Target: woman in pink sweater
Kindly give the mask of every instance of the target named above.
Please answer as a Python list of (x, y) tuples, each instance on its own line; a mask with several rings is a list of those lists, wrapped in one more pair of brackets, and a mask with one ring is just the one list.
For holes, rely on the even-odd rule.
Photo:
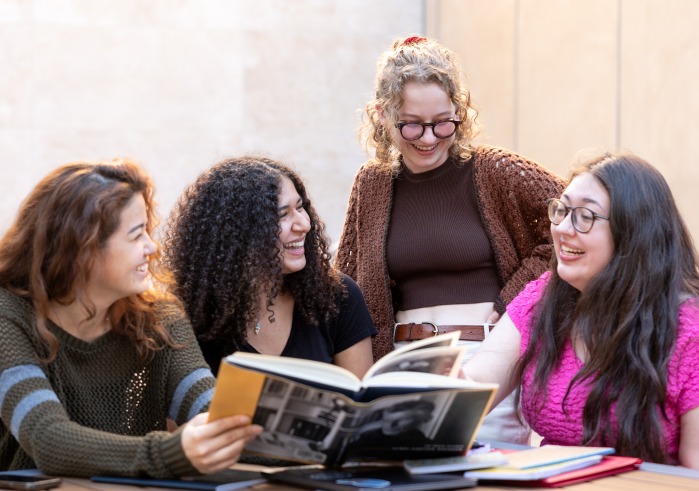
[(571, 180), (560, 198), (548, 201), (555, 255), (552, 270), (527, 286), (508, 306), (505, 315), (464, 370), (466, 375), (479, 381), (498, 382), (500, 400), (515, 389), (525, 421), (549, 443), (565, 445), (602, 445), (615, 447), (618, 454), (636, 456), (653, 462), (674, 463), (699, 469), (699, 323), (699, 277), (694, 246), (664, 178), (650, 164), (631, 154), (606, 154), (589, 161), (573, 172)]

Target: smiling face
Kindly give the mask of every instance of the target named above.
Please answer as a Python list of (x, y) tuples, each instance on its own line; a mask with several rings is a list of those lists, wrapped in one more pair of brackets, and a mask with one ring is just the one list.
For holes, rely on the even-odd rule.
[(283, 257), (283, 274), (293, 273), (302, 270), (306, 265), (304, 242), (306, 234), (310, 231), (311, 226), (309, 216), (304, 207), (303, 201), (291, 180), (284, 176), (281, 180), (281, 188), (278, 202), (279, 220), (281, 230), (279, 239)]
[[(609, 263), (614, 253), (614, 244), (609, 220), (596, 219), (590, 231), (583, 234), (574, 229), (571, 221), (572, 217), (570, 212), (559, 225), (551, 224), (551, 232), (558, 262), (557, 269), (558, 275), (565, 281), (578, 290), (583, 291), (593, 277), (602, 271)], [(587, 172), (574, 178), (562, 194), (561, 200), (569, 207), (583, 206), (598, 214), (608, 217), (610, 209), (610, 196), (597, 179), (591, 173)]]
[[(398, 110), (398, 122), (410, 122), (433, 123), (445, 120), (455, 119), (455, 108), (448, 95), (441, 86), (435, 83), (428, 83), (406, 82), (402, 92), (403, 104)], [(438, 167), (446, 161), (449, 155), (449, 149), (454, 141), (455, 135), (445, 139), (436, 138), (431, 128), (426, 128), (421, 138), (411, 141), (404, 139), (394, 122), (381, 118), (382, 124), (388, 127), (394, 143), (401, 154), (406, 167), (413, 173), (421, 173)]]
[(156, 252), (157, 248), (146, 230), (148, 219), (144, 197), (138, 192), (127, 204), (120, 213), (119, 226), (107, 240), (104, 246), (97, 255), (88, 284), (88, 294), (93, 302), (107, 307), (119, 299), (145, 292), (149, 285), (148, 256)]

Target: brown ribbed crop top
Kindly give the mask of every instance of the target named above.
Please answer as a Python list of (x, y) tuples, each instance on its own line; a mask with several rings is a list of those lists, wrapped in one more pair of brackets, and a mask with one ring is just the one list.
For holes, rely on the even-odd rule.
[(497, 274), (493, 251), (482, 223), (475, 194), (471, 161), (459, 167), (450, 159), (438, 168), (415, 175), (404, 168), (396, 180), (387, 241), (387, 261), (390, 277), (396, 282), (399, 295), (397, 306), (401, 310), (441, 305), (494, 302), (501, 288)]

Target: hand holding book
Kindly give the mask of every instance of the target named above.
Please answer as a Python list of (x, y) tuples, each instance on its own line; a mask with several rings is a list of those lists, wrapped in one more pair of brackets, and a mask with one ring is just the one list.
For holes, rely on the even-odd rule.
[(210, 418), (215, 419), (232, 414), (247, 414), (266, 430), (246, 447), (248, 451), (284, 459), (316, 463), (338, 463), (348, 459), (426, 457), (452, 456), (466, 453), (497, 389), (496, 384), (481, 384), (458, 378), (464, 348), (456, 345), (457, 332), (415, 342), (391, 353), (377, 362), (361, 380), (348, 371), (333, 365), (305, 360), (238, 352), (223, 360), (210, 410)]

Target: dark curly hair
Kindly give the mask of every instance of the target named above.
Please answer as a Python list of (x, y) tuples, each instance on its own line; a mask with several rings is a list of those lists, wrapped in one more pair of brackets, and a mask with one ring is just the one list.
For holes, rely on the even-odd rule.
[[(185, 307), (200, 342), (217, 341), (227, 353), (237, 351), (246, 339), (246, 329), (256, 324), (261, 295), (267, 295), (271, 321), (275, 321), (271, 309), (274, 300), (282, 290), (293, 295), (296, 309), (307, 324), (315, 325), (336, 315), (338, 297), (346, 294), (339, 273), (332, 267), (325, 227), (312, 206), (304, 185), (298, 175), (282, 163), (265, 157), (246, 156), (223, 160), (199, 176), (179, 199), (170, 216), (164, 243), (164, 262), (173, 272), (176, 284), (175, 290)], [(287, 276), (282, 274), (283, 261), (278, 244), (280, 231), (278, 201), (283, 177), (290, 179), (301, 198), (312, 227), (305, 237), (306, 267)]]

